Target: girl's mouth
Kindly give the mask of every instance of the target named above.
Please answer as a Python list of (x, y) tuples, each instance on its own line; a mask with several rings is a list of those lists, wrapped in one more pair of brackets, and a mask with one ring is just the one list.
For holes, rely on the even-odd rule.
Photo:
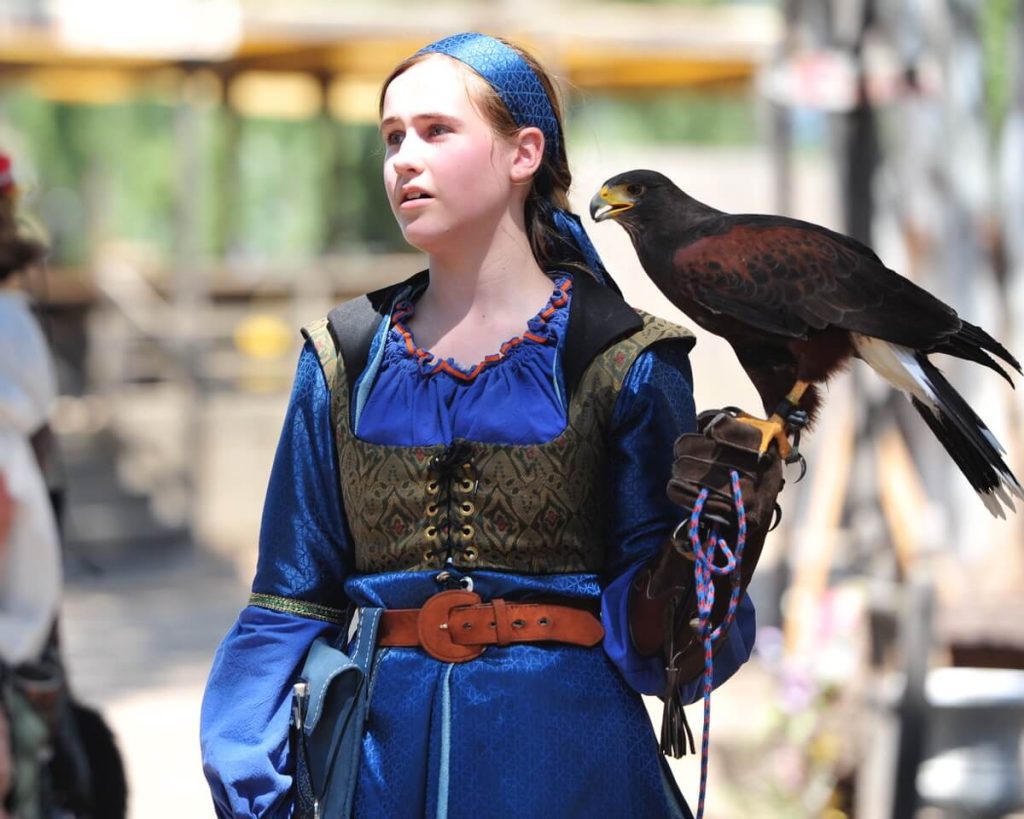
[(401, 199), (402, 202), (426, 198), (432, 198), (430, 194), (422, 190), (413, 188), (402, 192)]
[(404, 195), (403, 196), (400, 203), (400, 208), (405, 209), (409, 209), (423, 206), (426, 202), (430, 201), (433, 197), (421, 191), (414, 191)]

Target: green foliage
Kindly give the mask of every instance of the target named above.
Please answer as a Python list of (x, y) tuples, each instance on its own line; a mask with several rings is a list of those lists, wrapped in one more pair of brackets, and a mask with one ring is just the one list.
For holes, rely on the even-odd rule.
[[(321, 254), (357, 248), (383, 252), (408, 249), (389, 209), (382, 181), (383, 148), (375, 125), (342, 123), (326, 116), (300, 121), (243, 118), (225, 108), (199, 107), (186, 112), (158, 97), (144, 97), (121, 105), (91, 106), (46, 102), (23, 90), (11, 90), (0, 99), (0, 112), (39, 182), (32, 198), (34, 209), (51, 234), (53, 258), (59, 265), (85, 265), (98, 242), (113, 239), (134, 241), (153, 249), (166, 266), (172, 266), (182, 253), (179, 235), (183, 221), (194, 223), (199, 263), (228, 259), (277, 263), (291, 267)], [(599, 133), (605, 142), (747, 142), (755, 138), (754, 102), (745, 94), (724, 96), (693, 92), (668, 92), (633, 96), (591, 95), (570, 107), (568, 136)]]
[(16, 177), (23, 188), (26, 177), (33, 179), (34, 184), (24, 191), (32, 206), (42, 211), (39, 215), (46, 226), (52, 259), (58, 263), (75, 262), (84, 257), (88, 243), (88, 231), (79, 193), (84, 186), (84, 175), (81, 158), (82, 149), (79, 140), (68, 139), (68, 128), (72, 126), (70, 113), (62, 106), (48, 104), (27, 93), (12, 91), (4, 97), (2, 111), (16, 133), (17, 160), (19, 164), (15, 166)]
[(340, 193), (350, 202), (348, 217), (351, 223), (351, 235), (353, 240), (361, 242), (367, 249), (375, 251), (398, 251), (411, 249), (405, 242), (392, 214), (383, 182), (383, 166), (384, 154), (382, 141), (376, 125), (348, 125), (346, 133), (348, 184)]
[(675, 144), (682, 143), (741, 144), (755, 141), (757, 134), (755, 103), (751, 95), (745, 92), (729, 94), (684, 90), (630, 95), (589, 95), (571, 110), (569, 133), (597, 133), (607, 143), (621, 142)]
[(233, 206), (238, 212), (237, 230), (231, 238), (230, 252), (243, 258), (295, 259), (314, 255), (318, 238), (317, 155), (316, 132), (310, 124), (255, 119), (244, 121), (235, 149), (237, 153), (239, 194), (234, 197)]
[[(983, 0), (980, 17), (980, 33), (984, 58), (984, 69), (986, 89), (986, 104), (988, 124), (994, 132), (1000, 128), (1008, 110), (1013, 83), (1011, 53), (1011, 39), (1014, 35), (1013, 21), (1017, 0)], [(1016, 59), (1022, 59), (1021, 55), (1016, 55)]]
[(175, 122), (173, 109), (159, 102), (143, 101), (104, 108), (78, 107), (70, 112), (79, 123), (72, 132), (88, 144), (79, 161), (88, 169), (89, 157), (95, 157), (95, 185), (100, 186), (101, 208), (99, 230), (103, 236), (123, 236), (163, 248), (173, 248), (175, 215), (173, 205), (178, 176), (173, 137)]

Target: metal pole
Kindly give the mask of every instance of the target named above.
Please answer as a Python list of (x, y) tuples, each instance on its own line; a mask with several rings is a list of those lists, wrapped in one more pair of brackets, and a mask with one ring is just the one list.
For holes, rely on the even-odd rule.
[(196, 217), (195, 184), (200, 172), (198, 117), (191, 95), (192, 66), (186, 66), (175, 118), (176, 153), (178, 164), (175, 211), (174, 327), (175, 345), (179, 355), (181, 385), (183, 389), (182, 469), (186, 527), (194, 534), (197, 511), (197, 487), (204, 450), (204, 392), (202, 382), (201, 342), (202, 318), (206, 313), (206, 299), (205, 284), (199, 271), (198, 227)]
[(901, 635), (901, 654), (905, 679), (905, 685), (898, 709), (900, 729), (896, 763), (893, 803), (891, 815), (892, 819), (905, 819), (915, 816), (920, 801), (916, 782), (919, 766), (924, 754), (927, 735), (927, 704), (925, 687), (932, 639), (932, 627), (934, 607), (934, 590), (927, 570), (923, 568), (912, 576), (906, 587)]

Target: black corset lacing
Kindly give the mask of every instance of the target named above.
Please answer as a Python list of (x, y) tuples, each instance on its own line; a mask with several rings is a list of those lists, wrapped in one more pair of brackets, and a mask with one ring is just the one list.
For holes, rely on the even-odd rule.
[(430, 555), (444, 554), (443, 567), (434, 579), (446, 589), (457, 589), (472, 590), (472, 578), (454, 565), (456, 547), (455, 536), (457, 508), (461, 501), (455, 490), (460, 489), (464, 495), (476, 490), (478, 476), (472, 462), (473, 448), (467, 441), (453, 441), (444, 451), (432, 457), (429, 466), (430, 481), (437, 481), (438, 492), (436, 504), (443, 513), (437, 525), (439, 549)]

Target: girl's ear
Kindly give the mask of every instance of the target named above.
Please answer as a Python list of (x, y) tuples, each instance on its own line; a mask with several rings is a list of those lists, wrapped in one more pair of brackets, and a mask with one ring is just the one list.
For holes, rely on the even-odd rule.
[(545, 141), (543, 134), (539, 128), (531, 126), (520, 130), (514, 138), (514, 150), (512, 164), (510, 170), (511, 178), (514, 183), (520, 183), (529, 182), (539, 169), (543, 159)]

